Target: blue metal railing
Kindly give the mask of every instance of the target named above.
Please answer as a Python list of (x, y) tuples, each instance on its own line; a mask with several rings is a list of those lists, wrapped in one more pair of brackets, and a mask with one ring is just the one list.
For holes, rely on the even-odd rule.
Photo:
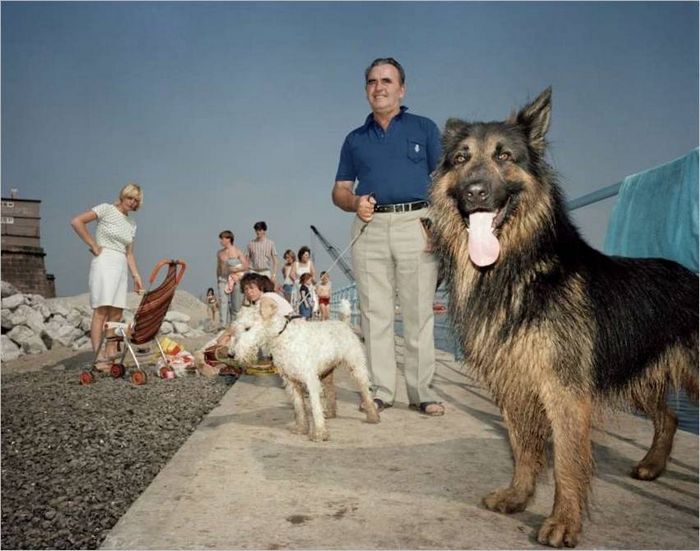
[(567, 208), (572, 211), (608, 198), (617, 195), (622, 185), (622, 181), (606, 187), (572, 200), (567, 203)]

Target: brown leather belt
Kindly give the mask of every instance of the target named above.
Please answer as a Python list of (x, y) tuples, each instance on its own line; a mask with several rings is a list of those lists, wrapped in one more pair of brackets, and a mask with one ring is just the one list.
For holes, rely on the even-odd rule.
[(417, 210), (425, 208), (429, 206), (429, 203), (426, 201), (420, 201), (416, 202), (395, 204), (390, 204), (376, 205), (374, 209), (375, 212), (383, 213), (392, 212), (408, 212)]

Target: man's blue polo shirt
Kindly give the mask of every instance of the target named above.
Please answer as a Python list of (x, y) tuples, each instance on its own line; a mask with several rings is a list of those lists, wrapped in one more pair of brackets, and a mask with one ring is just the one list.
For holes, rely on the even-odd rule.
[(433, 121), (425, 117), (406, 113), (407, 107), (401, 105), (400, 112), (393, 118), (385, 132), (375, 121), (371, 112), (364, 125), (350, 132), (343, 143), (335, 181), (359, 181), (354, 194), (365, 195), (374, 192), (378, 204), (392, 204), (427, 200), (430, 175), (435, 168), (441, 153), (440, 131)]

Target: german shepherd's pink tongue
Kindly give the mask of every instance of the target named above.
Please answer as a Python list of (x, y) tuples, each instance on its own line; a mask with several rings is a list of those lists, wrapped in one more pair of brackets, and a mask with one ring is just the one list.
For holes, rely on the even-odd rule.
[(492, 223), (496, 213), (494, 212), (476, 212), (469, 215), (469, 229), (468, 250), (470, 258), (475, 265), (482, 267), (493, 264), (498, 258), (500, 251), (500, 245), (498, 240), (492, 230)]

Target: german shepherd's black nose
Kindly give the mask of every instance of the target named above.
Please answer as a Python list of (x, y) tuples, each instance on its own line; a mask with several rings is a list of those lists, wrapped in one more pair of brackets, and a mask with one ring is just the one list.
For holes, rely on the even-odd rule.
[(490, 190), (488, 184), (482, 181), (470, 182), (464, 186), (464, 197), (469, 206), (473, 208), (484, 206), (490, 197)]

